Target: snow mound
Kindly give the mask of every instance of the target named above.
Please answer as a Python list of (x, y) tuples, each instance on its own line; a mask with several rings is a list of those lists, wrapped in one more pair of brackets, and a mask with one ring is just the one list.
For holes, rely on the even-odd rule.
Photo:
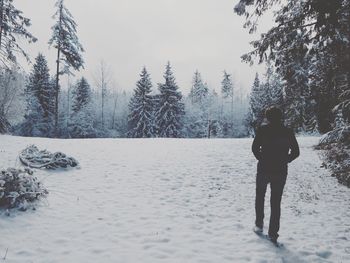
[(9, 168), (6, 170), (1, 170), (0, 175), (0, 208), (8, 209), (17, 208), (22, 211), (24, 211), (31, 207), (33, 202), (37, 200), (41, 197), (46, 196), (48, 192), (37, 179), (37, 178), (33, 176), (33, 172), (28, 169), (21, 170), (13, 168)]
[(61, 152), (52, 153), (46, 150), (39, 150), (35, 145), (31, 145), (22, 151), (19, 156), (20, 161), (25, 165), (29, 167), (38, 169), (43, 168), (52, 169), (72, 167), (75, 167), (79, 165), (78, 161), (71, 157), (65, 156), (67, 155)]

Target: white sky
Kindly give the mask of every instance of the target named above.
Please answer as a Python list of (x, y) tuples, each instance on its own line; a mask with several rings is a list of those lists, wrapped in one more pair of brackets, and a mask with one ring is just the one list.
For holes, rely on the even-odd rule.
[[(249, 42), (257, 37), (248, 34), (247, 30), (242, 28), (244, 20), (233, 12), (233, 7), (239, 0), (88, 0), (66, 0), (66, 5), (70, 10), (78, 24), (78, 35), (84, 48), (85, 70), (78, 74), (86, 76), (93, 86), (93, 76), (98, 69), (99, 64), (102, 58), (110, 67), (119, 89), (132, 90), (139, 77), (140, 69), (145, 65), (150, 73), (155, 89), (155, 84), (162, 81), (165, 65), (169, 59), (173, 67), (176, 78), (181, 90), (185, 93), (189, 91), (194, 70), (198, 69), (211, 88), (219, 90), (224, 69), (233, 74), (236, 84), (246, 89), (251, 87), (257, 68), (241, 62), (240, 56), (251, 49)], [(31, 56), (33, 60), (39, 51), (45, 54), (49, 60), (49, 65), (54, 74), (56, 50), (52, 48), (48, 49), (47, 43), (51, 35), (52, 16), (55, 11), (54, 6), (55, 0), (16, 0), (15, 4), (32, 20), (31, 32), (39, 39), (37, 43), (25, 47)], [(24, 64), (25, 69), (31, 68)]]

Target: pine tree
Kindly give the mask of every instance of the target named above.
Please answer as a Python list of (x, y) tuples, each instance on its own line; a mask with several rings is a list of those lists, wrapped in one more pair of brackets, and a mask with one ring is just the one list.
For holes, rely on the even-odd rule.
[(263, 123), (264, 119), (264, 111), (268, 103), (267, 94), (264, 89), (264, 84), (263, 86), (260, 82), (259, 76), (260, 75), (256, 74), (252, 88), (250, 96), (249, 106), (250, 104), (249, 114), (247, 117), (247, 123), (249, 127), (248, 129), (251, 130), (256, 131), (259, 126)]
[(157, 129), (159, 137), (163, 137), (178, 138), (183, 136), (182, 131), (183, 127), (184, 105), (182, 101), (182, 96), (178, 89), (170, 64), (168, 62), (164, 76), (165, 82), (164, 84), (159, 84), (159, 89), (160, 93), (158, 97), (157, 108), (155, 114), (155, 122)]
[(26, 97), (27, 105), (26, 112), (24, 116), (24, 120), (20, 127), (20, 135), (24, 136), (37, 137), (41, 137), (45, 136), (46, 129), (46, 125), (42, 122), (44, 114), (37, 97), (29, 92), (28, 91)]
[[(70, 68), (73, 68), (75, 70), (79, 70), (83, 68), (84, 62), (81, 53), (85, 51), (82, 46), (79, 42), (76, 29), (77, 25), (68, 9), (64, 6), (64, 0), (57, 0), (56, 5), (57, 10), (53, 17), (57, 20), (55, 25), (52, 27), (53, 33), (52, 37), (49, 41), (49, 45), (57, 49), (57, 58), (56, 62), (57, 66), (56, 73), (56, 81), (55, 108), (55, 130), (57, 136), (58, 126), (58, 120), (59, 86), (59, 81), (60, 75), (67, 74), (71, 74)], [(61, 64), (63, 64), (63, 69), (60, 68)]]
[(0, 112), (0, 134), (3, 134), (7, 132), (10, 126), (9, 122), (7, 120), (2, 112)]
[[(28, 28), (31, 24), (29, 19), (23, 16), (22, 12), (13, 5), (13, 0), (0, 0), (0, 63), (8, 70), (12, 70), (13, 66), (17, 63), (16, 57), (16, 53), (19, 53), (23, 56), (29, 61), (29, 57), (18, 41), (19, 38), (25, 38), (29, 43), (36, 42), (37, 39), (28, 31)], [(6, 133), (10, 127), (9, 121), (7, 119), (5, 115), (4, 109), (0, 109), (0, 133)]]
[(285, 106), (284, 97), (284, 91), (285, 85), (278, 74), (274, 72), (272, 66), (268, 65), (267, 71), (265, 75), (266, 80), (264, 84), (264, 91), (267, 95), (268, 101), (267, 99), (266, 104), (272, 105), (277, 107), (284, 111)]
[(186, 103), (186, 108), (184, 126), (185, 124), (186, 135), (192, 138), (202, 138), (208, 136), (208, 126), (209, 102), (210, 98), (208, 85), (203, 81), (201, 74), (197, 70), (194, 74), (190, 93), (188, 97), (190, 103)]
[(72, 94), (73, 98), (72, 105), (72, 111), (71, 120), (72, 120), (69, 124), (69, 133), (71, 137), (76, 138), (91, 138), (96, 137), (96, 131), (93, 126), (93, 118), (91, 104), (91, 90), (90, 86), (87, 81), (83, 76), (77, 83), (74, 87)]
[[(267, 61), (274, 62), (274, 65), (279, 73), (287, 83), (286, 90), (286, 103), (293, 109), (292, 113), (301, 116), (292, 121), (294, 128), (300, 129), (300, 127), (306, 128), (315, 121), (309, 116), (316, 115), (317, 125), (321, 132), (326, 132), (335, 124), (332, 110), (335, 105), (348, 105), (346, 97), (341, 95), (348, 92), (350, 88), (350, 2), (346, 0), (322, 1), (318, 0), (298, 1), (287, 0), (281, 3), (277, 0), (270, 1), (266, 0), (241, 0), (235, 9), (236, 13), (248, 17), (245, 25), (252, 33), (256, 31), (258, 19), (268, 10), (279, 5), (275, 18), (276, 25), (270, 29), (267, 33), (262, 35), (261, 39), (253, 42), (254, 51), (242, 56), (243, 60), (252, 63), (254, 59), (258, 58), (260, 62)], [(253, 8), (245, 8), (253, 5)]]
[(204, 104), (209, 92), (208, 87), (203, 81), (201, 75), (197, 70), (194, 75), (193, 79), (192, 84), (190, 95), (189, 94), (192, 104), (202, 105)]
[(224, 70), (224, 74), (223, 79), (221, 83), (221, 91), (223, 98), (233, 97), (233, 87), (232, 76), (225, 71)]
[[(46, 59), (40, 52), (36, 59), (32, 71), (29, 76), (25, 91), (27, 99), (27, 113), (24, 122), (22, 126), (22, 131), (24, 135), (31, 136), (38, 136), (49, 137), (51, 134), (53, 126), (53, 114), (54, 106), (53, 102), (54, 96), (54, 88), (50, 80), (49, 70)], [(25, 127), (29, 127), (27, 132), (24, 129)]]
[(87, 106), (91, 101), (91, 89), (89, 84), (86, 79), (83, 76), (77, 83), (75, 86), (74, 90), (72, 92), (73, 97), (72, 110), (73, 113), (76, 113), (80, 111)]
[(233, 131), (234, 113), (234, 88), (232, 79), (232, 75), (228, 74), (225, 70), (224, 73), (223, 79), (221, 83), (221, 92), (223, 99), (222, 103), (223, 103), (222, 107), (224, 108), (224, 101), (230, 98), (230, 115), (228, 123), (227, 123), (223, 125), (230, 126), (231, 130), (232, 131)]
[(6, 67), (11, 68), (9, 64), (16, 63), (16, 57), (15, 53), (18, 52), (22, 54), (28, 61), (29, 59), (28, 55), (20, 45), (18, 39), (21, 37), (26, 39), (29, 43), (36, 42), (37, 39), (28, 31), (28, 26), (29, 28), (31, 24), (30, 19), (23, 16), (22, 12), (13, 5), (13, 0), (0, 0), (0, 60)]
[(128, 128), (128, 137), (135, 138), (147, 138), (155, 136), (154, 125), (154, 100), (151, 94), (152, 90), (152, 85), (150, 77), (145, 67), (144, 67), (140, 75), (140, 80), (137, 82), (133, 97), (131, 99), (129, 105)]
[(48, 64), (46, 59), (40, 52), (36, 59), (36, 61), (33, 67), (33, 70), (29, 77), (29, 82), (27, 88), (37, 99), (42, 111), (43, 115), (42, 123), (46, 126), (44, 133), (44, 136), (49, 136), (53, 126), (52, 119), (54, 111), (54, 106), (53, 102), (54, 98), (54, 88), (50, 79)]
[(12, 70), (5, 68), (1, 68), (0, 66), (0, 134), (7, 133), (10, 127), (10, 124), (7, 118), (8, 118), (6, 113), (10, 103), (13, 99), (16, 94), (12, 94), (12, 90), (13, 90), (10, 84), (12, 79), (14, 78), (14, 70)]
[[(315, 121), (315, 115), (314, 100), (312, 96), (309, 78), (309, 67), (307, 63), (307, 49), (305, 48), (296, 47), (290, 49), (290, 51), (285, 59), (289, 66), (280, 71), (286, 81), (285, 92), (286, 93), (285, 108), (286, 121), (289, 127), (294, 129), (295, 132), (305, 132), (312, 131), (316, 128)], [(291, 43), (292, 47), (295, 43)]]

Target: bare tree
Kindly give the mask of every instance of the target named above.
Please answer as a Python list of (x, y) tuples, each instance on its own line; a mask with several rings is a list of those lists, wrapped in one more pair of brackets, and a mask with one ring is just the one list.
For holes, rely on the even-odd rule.
[(99, 70), (98, 68), (97, 72), (94, 77), (95, 84), (100, 92), (101, 92), (101, 128), (104, 129), (105, 127), (105, 108), (107, 101), (107, 97), (109, 90), (109, 86), (111, 85), (112, 81), (112, 72), (110, 66), (103, 60), (101, 60), (100, 63)]
[(113, 108), (112, 123), (111, 127), (114, 131), (115, 127), (115, 122), (117, 110), (118, 99), (119, 97), (118, 91), (114, 91), (114, 104)]
[[(6, 132), (9, 127), (9, 121), (10, 117), (17, 117), (22, 114), (18, 112), (22, 109), (20, 104), (24, 105), (23, 104), (23, 98), (24, 97), (20, 96), (23, 90), (24, 86), (24, 79), (22, 75), (17, 71), (17, 68), (10, 69), (2, 69), (0, 72), (0, 118), (1, 116), (0, 125), (0, 133)], [(18, 102), (21, 101), (21, 103)]]

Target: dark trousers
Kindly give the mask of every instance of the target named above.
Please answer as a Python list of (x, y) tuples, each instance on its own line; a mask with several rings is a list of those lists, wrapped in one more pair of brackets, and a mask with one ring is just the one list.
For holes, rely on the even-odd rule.
[(281, 208), (280, 208), (283, 191), (286, 180), (286, 175), (272, 176), (267, 175), (263, 173), (258, 173), (256, 180), (256, 197), (255, 204), (256, 216), (256, 220), (255, 224), (259, 227), (263, 228), (264, 212), (264, 205), (265, 197), (267, 186), (270, 182), (271, 194), (270, 202), (271, 208), (271, 213), (270, 220), (269, 229), (268, 233), (271, 238), (278, 239), (278, 233), (280, 226), (280, 220)]

